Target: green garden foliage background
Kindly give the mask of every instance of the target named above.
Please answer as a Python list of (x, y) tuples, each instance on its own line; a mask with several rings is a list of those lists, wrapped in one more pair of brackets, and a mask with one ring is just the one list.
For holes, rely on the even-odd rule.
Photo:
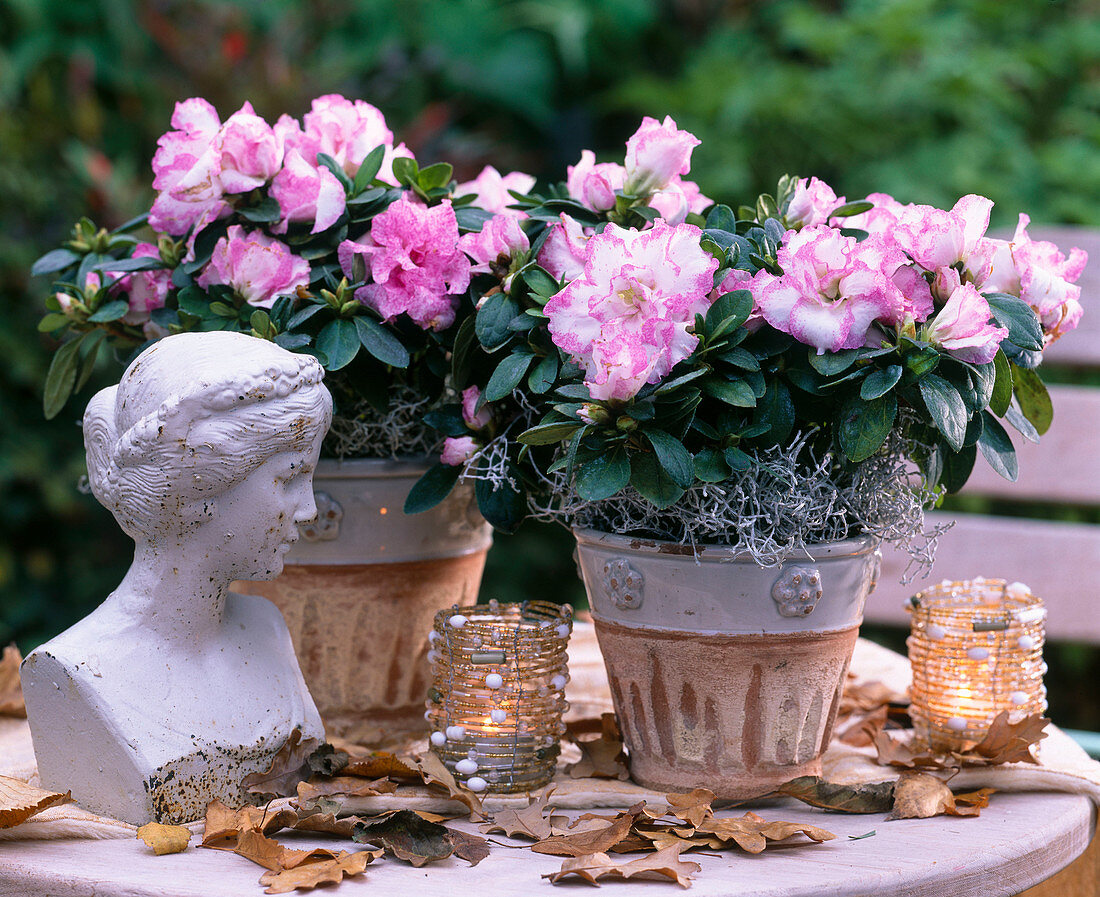
[[(586, 146), (614, 159), (643, 115), (670, 115), (701, 138), (691, 173), (709, 196), (737, 202), (772, 188), (781, 173), (817, 174), (851, 199), (879, 189), (902, 199), (950, 207), (960, 195), (975, 191), (995, 199), (994, 226), (1011, 226), (1022, 209), (1037, 221), (1100, 225), (1100, 7), (1088, 0), (559, 0), (80, 0), (0, 0), (0, 299), (6, 320), (0, 338), (0, 642), (15, 640), (26, 651), (80, 617), (116, 584), (128, 560), (128, 545), (106, 512), (75, 487), (84, 467), (77, 419), (90, 390), (50, 423), (41, 418), (41, 390), (52, 347), (35, 329), (47, 283), (29, 279), (30, 262), (62, 239), (80, 213), (110, 227), (145, 209), (151, 199), (149, 159), (178, 99), (201, 94), (226, 117), (247, 99), (272, 122), (282, 111), (301, 116), (313, 96), (334, 91), (373, 102), (422, 161), (451, 160), (460, 179), (474, 176), (485, 162), (558, 178)], [(494, 597), (582, 600), (571, 562), (572, 537), (549, 527), (528, 527), (493, 549), (484, 592)], [(1064, 724), (1100, 728), (1100, 709), (1052, 692), (1053, 711)], [(1100, 671), (1095, 652), (1069, 651), (1053, 658), (1066, 676)], [(97, 376), (106, 384), (121, 370), (105, 364)]]

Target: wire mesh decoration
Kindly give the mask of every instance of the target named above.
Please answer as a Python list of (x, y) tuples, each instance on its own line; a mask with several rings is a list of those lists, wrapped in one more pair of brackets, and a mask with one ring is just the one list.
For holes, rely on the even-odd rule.
[(430, 638), (433, 679), (427, 702), (431, 748), (470, 790), (502, 793), (528, 791), (545, 785), (554, 775), (564, 725), (561, 718), (567, 707), (564, 691), (568, 678), (566, 647), (572, 628), (572, 607), (537, 601), (502, 605), (493, 600), (486, 605), (455, 607), (437, 613)]
[(1042, 682), (1046, 667), (1042, 657), (1046, 611), (1042, 602), (1022, 583), (1006, 584), (1004, 580), (978, 579), (956, 582), (945, 581), (910, 598), (911, 630), (907, 643), (913, 674), (910, 712), (917, 739), (936, 750), (966, 751), (982, 740), (996, 716), (1007, 709), (1013, 719), (1046, 711), (1046, 691)]

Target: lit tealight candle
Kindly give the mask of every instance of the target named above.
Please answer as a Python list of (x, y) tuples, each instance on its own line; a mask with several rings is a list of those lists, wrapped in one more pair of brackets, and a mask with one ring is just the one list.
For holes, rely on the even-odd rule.
[(910, 712), (918, 738), (935, 750), (967, 750), (982, 740), (995, 716), (1008, 709), (1014, 719), (1046, 710), (1046, 693), (1041, 680), (1046, 669), (1042, 659), (1045, 612), (1041, 601), (1024, 584), (979, 578), (971, 581), (942, 583), (916, 595), (910, 602), (911, 632), (908, 643), (913, 675)]

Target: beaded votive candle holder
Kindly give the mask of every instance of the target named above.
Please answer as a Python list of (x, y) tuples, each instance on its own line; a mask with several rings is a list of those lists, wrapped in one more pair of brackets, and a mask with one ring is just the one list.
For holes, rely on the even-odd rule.
[(544, 786), (553, 776), (565, 727), (561, 719), (567, 707), (564, 691), (568, 678), (566, 647), (572, 627), (572, 608), (540, 601), (506, 604), (491, 601), (486, 605), (455, 607), (436, 614), (429, 653), (434, 678), (427, 701), (431, 748), (470, 790), (502, 793), (528, 791)]
[(1022, 583), (1007, 584), (1002, 580), (976, 578), (970, 581), (944, 582), (919, 593), (910, 600), (911, 632), (907, 642), (913, 677), (910, 712), (917, 739), (934, 750), (967, 751), (983, 739), (995, 717), (1006, 709), (1014, 719), (1046, 711), (1046, 692), (1042, 681), (1046, 668), (1042, 655), (1046, 612), (1042, 602)]

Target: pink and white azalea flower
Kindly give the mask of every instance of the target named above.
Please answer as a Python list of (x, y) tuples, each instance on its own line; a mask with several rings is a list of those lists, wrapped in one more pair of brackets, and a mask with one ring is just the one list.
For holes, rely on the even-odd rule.
[(340, 245), (338, 255), (344, 273), (353, 277), (355, 255), (364, 256), (371, 281), (356, 291), (355, 298), (374, 308), (388, 321), (404, 312), (423, 329), (442, 330), (454, 321), (458, 295), (469, 286), (471, 265), (458, 246), (458, 226), (451, 203), (447, 200), (432, 208), (401, 198), (373, 219), (370, 232), (358, 242), (347, 240)]
[(262, 186), (272, 179), (282, 166), (284, 150), (283, 142), (268, 123), (255, 113), (250, 103), (245, 102), (241, 109), (230, 117), (221, 127), (212, 147), (216, 160), (217, 178), (223, 194), (241, 194)]
[(560, 213), (560, 224), (553, 225), (538, 255), (539, 264), (558, 280), (571, 280), (583, 274), (587, 251), (587, 244), (591, 236), (577, 221), (564, 213)]
[(986, 198), (972, 194), (961, 198), (949, 212), (925, 205), (910, 205), (899, 211), (893, 233), (895, 240), (914, 262), (926, 270), (933, 272), (959, 264), (969, 268), (971, 256), (977, 251), (986, 231), (993, 202)]
[(785, 217), (790, 226), (796, 229), (828, 223), (831, 212), (846, 201), (843, 197), (838, 197), (832, 188), (825, 182), (815, 177), (799, 179), (797, 183), (786, 212)]
[(481, 398), (481, 390), (475, 385), (467, 388), (461, 394), (462, 415), (466, 426), (475, 431), (483, 429), (490, 423), (492, 416), (490, 409), (485, 405), (478, 410), (478, 404)]
[(691, 331), (696, 313), (707, 312), (717, 261), (699, 247), (700, 229), (684, 224), (672, 227), (659, 220), (647, 231), (627, 230), (612, 224), (588, 241), (584, 272), (545, 304), (552, 341), (586, 367), (585, 381), (594, 399), (628, 400), (646, 383), (656, 383), (695, 349), (698, 339)]
[(776, 257), (785, 274), (777, 277), (762, 269), (755, 277), (752, 291), (761, 314), (770, 325), (817, 349), (818, 354), (865, 345), (870, 327), (877, 321), (895, 324), (905, 319), (905, 300), (890, 276), (897, 267), (898, 253), (880, 238), (870, 237), (861, 243), (824, 224), (788, 232)]
[(440, 459), (441, 463), (451, 466), (462, 466), (477, 454), (480, 446), (476, 439), (470, 435), (460, 437), (449, 437), (445, 439)]
[(574, 165), (568, 167), (566, 185), (570, 196), (593, 211), (607, 211), (616, 205), (616, 191), (623, 188), (626, 176), (624, 167), (616, 163), (597, 163), (593, 152), (587, 149), (582, 151), (581, 159)]
[(626, 178), (624, 189), (633, 195), (646, 196), (663, 189), (678, 175), (687, 174), (690, 170), (690, 160), (692, 149), (701, 143), (692, 133), (678, 129), (674, 119), (667, 115), (662, 123), (646, 115), (638, 129), (627, 141), (625, 163)]
[[(118, 282), (118, 289), (126, 295), (130, 309), (122, 320), (129, 325), (143, 324), (149, 320), (152, 311), (164, 307), (171, 288), (171, 269), (165, 268), (127, 273)], [(150, 243), (139, 243), (131, 254), (131, 258), (161, 258), (159, 247)]]
[(310, 268), (307, 261), (293, 254), (288, 246), (258, 230), (248, 233), (240, 226), (229, 227), (225, 237), (218, 240), (209, 263), (196, 280), (204, 288), (219, 284), (228, 285), (251, 305), (269, 309), (278, 297), (284, 296), (293, 297), (298, 287), (309, 286)]
[(455, 195), (460, 197), (470, 194), (475, 196), (473, 204), (480, 208), (498, 215), (507, 215), (522, 219), (528, 216), (520, 210), (507, 208), (515, 201), (508, 191), (526, 194), (534, 187), (536, 181), (535, 177), (518, 171), (513, 171), (503, 175), (493, 166), (485, 166), (475, 179), (457, 185)]
[(494, 274), (508, 272), (503, 281), (503, 287), (506, 291), (510, 286), (513, 275), (510, 271), (514, 261), (521, 262), (526, 259), (530, 249), (530, 243), (517, 218), (511, 215), (497, 214), (486, 223), (480, 232), (462, 235), (458, 242), (459, 247), (476, 263), (471, 269), (471, 274)]
[(984, 364), (993, 360), (1002, 342), (1008, 335), (1008, 330), (990, 322), (991, 315), (988, 303), (971, 283), (956, 285), (944, 307), (923, 327), (923, 338), (953, 356), (963, 361), (975, 364)]
[(1050, 337), (1056, 337), (1075, 328), (1082, 313), (1080, 302), (1081, 289), (1076, 283), (1083, 271), (1088, 259), (1087, 253), (1079, 248), (1072, 248), (1067, 258), (1051, 241), (1033, 241), (1027, 233), (1030, 217), (1021, 213), (1011, 245), (1011, 254), (1020, 282), (1019, 297), (1033, 308), (1039, 316), (1045, 333)]
[[(154, 174), (153, 188), (158, 192), (150, 213), (150, 224), (156, 231), (178, 236), (183, 235), (213, 207), (222, 204), (216, 184), (216, 167), (209, 151), (221, 125), (217, 112), (211, 104), (200, 98), (192, 98), (176, 104), (171, 120), (172, 130), (160, 137), (152, 163)], [(181, 181), (191, 185), (180, 190)]]
[(279, 204), (282, 219), (271, 230), (276, 233), (286, 233), (291, 222), (312, 222), (311, 234), (321, 232), (336, 222), (344, 212), (346, 205), (346, 195), (343, 187), (332, 172), (327, 167), (310, 165), (296, 149), (287, 151), (284, 168), (274, 177), (269, 193)]

